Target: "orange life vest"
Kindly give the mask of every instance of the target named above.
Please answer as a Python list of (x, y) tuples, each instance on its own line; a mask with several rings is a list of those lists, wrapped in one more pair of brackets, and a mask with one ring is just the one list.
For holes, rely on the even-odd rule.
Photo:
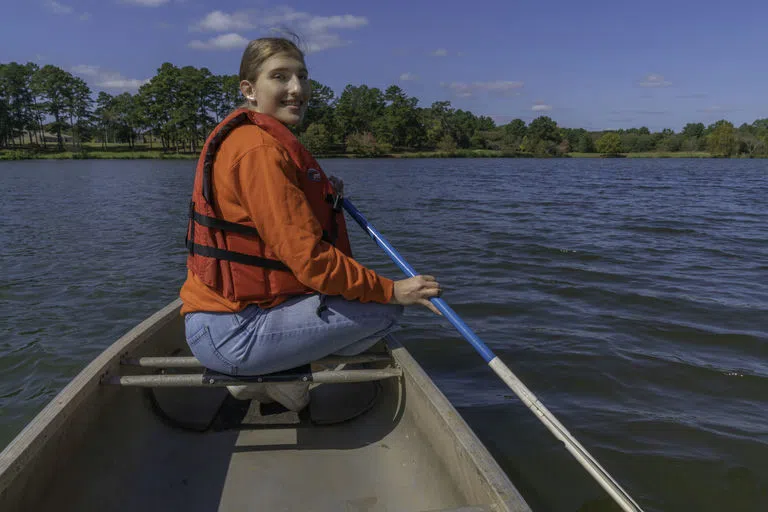
[(254, 124), (264, 130), (278, 141), (299, 170), (299, 184), (323, 230), (323, 239), (350, 257), (351, 251), (343, 212), (332, 185), (315, 159), (286, 126), (271, 116), (239, 108), (227, 117), (214, 129), (204, 145), (197, 165), (192, 198), (189, 208), (189, 223), (185, 242), (188, 250), (187, 266), (201, 281), (231, 301), (264, 301), (280, 296), (308, 294), (316, 292), (300, 283), (286, 265), (279, 261), (274, 253), (261, 239), (253, 222), (237, 223), (221, 218), (216, 212), (211, 183), (215, 155), (223, 140), (237, 127), (247, 123)]

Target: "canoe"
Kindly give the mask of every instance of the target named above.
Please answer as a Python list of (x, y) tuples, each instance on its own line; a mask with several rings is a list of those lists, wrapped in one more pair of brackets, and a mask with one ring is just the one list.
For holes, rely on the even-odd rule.
[(298, 414), (271, 405), (231, 397), (224, 386), (233, 379), (201, 369), (186, 347), (180, 301), (176, 300), (121, 337), (78, 374), (0, 454), (0, 510), (113, 511), (399, 511), (529, 511), (526, 502), (475, 434), (402, 345), (392, 335), (363, 357), (321, 361), (300, 371), (286, 372), (279, 379), (302, 378), (313, 382), (311, 406)]

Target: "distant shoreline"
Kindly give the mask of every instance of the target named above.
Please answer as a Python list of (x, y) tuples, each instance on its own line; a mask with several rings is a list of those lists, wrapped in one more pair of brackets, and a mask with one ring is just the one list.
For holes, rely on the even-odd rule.
[[(395, 159), (412, 158), (618, 158), (722, 158), (713, 156), (707, 152), (654, 152), (623, 153), (608, 156), (596, 153), (582, 153), (572, 152), (559, 157), (536, 157), (532, 154), (519, 152), (509, 152), (494, 150), (458, 150), (453, 152), (443, 152), (435, 151), (388, 153), (365, 155), (346, 153), (322, 154), (316, 156), (324, 159), (339, 158), (354, 159), (377, 158), (391, 158)], [(150, 159), (155, 160), (197, 160), (199, 153), (188, 153), (165, 152), (158, 150), (140, 150), (132, 151), (126, 147), (115, 151), (96, 149), (88, 149), (84, 151), (44, 152), (33, 152), (23, 149), (12, 149), (0, 150), (0, 161), (27, 160), (97, 160), (101, 159), (114, 160)]]

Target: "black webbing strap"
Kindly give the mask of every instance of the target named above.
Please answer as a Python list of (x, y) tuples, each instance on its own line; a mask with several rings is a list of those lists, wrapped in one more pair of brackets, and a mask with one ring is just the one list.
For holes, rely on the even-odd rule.
[(203, 226), (214, 229), (241, 234), (253, 236), (259, 236), (258, 230), (253, 227), (227, 221), (213, 217), (207, 216), (194, 211), (190, 212), (193, 221)]
[(279, 261), (227, 250), (201, 245), (188, 240), (187, 245), (188, 250), (192, 253), (207, 257), (248, 265), (266, 268), (273, 270), (290, 271), (289, 267)]

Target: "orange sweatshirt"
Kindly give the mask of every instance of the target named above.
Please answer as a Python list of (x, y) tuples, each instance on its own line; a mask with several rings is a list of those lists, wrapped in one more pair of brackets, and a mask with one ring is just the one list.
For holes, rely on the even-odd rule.
[[(299, 188), (298, 169), (276, 139), (254, 125), (244, 125), (237, 128), (225, 139), (216, 155), (212, 175), (213, 203), (221, 218), (234, 222), (252, 221), (264, 241), (291, 270), (301, 283), (323, 294), (341, 295), (350, 301), (389, 303), (393, 294), (394, 284), (392, 280), (376, 274), (321, 239), (322, 228), (312, 212), (303, 191)], [(239, 312), (251, 302), (228, 300), (200, 281), (195, 275), (189, 271), (180, 292), (183, 303), (181, 314), (197, 311), (220, 312)], [(285, 301), (288, 297), (280, 297), (257, 303), (260, 308), (271, 308)]]

